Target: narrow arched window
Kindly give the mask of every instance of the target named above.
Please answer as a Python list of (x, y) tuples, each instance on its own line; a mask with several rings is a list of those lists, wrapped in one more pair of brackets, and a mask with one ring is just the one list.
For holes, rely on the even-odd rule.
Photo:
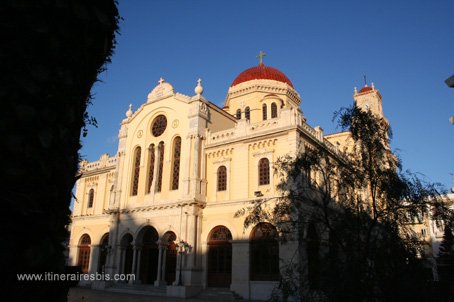
[(81, 268), (82, 273), (88, 273), (89, 269), (90, 259), (90, 250), (91, 240), (89, 235), (88, 234), (84, 234), (79, 241), (78, 250), (78, 264)]
[(135, 151), (134, 164), (133, 169), (132, 186), (131, 195), (135, 196), (138, 192), (139, 179), (140, 171), (140, 165), (141, 149), (142, 148), (138, 147), (137, 148)]
[(94, 199), (94, 189), (90, 189), (88, 195), (88, 199), (87, 208), (91, 208), (93, 207)]
[(181, 139), (180, 137), (176, 137), (174, 141), (173, 152), (173, 164), (172, 185), (172, 190), (177, 190), (179, 186), (179, 177), (180, 167), (181, 147)]
[(150, 193), (154, 175), (155, 159), (155, 148), (154, 144), (151, 144), (149, 148), (149, 163), (148, 172), (147, 189), (147, 193)]
[(258, 167), (259, 169), (259, 185), (266, 185), (270, 183), (270, 172), (269, 161), (267, 158), (264, 158), (260, 159)]
[(156, 190), (157, 192), (161, 192), (162, 186), (163, 165), (164, 161), (164, 143), (162, 142), (160, 142), (158, 146), (158, 154), (159, 168), (157, 177)]
[(273, 102), (271, 105), (271, 118), (277, 118), (277, 107), (276, 103)]
[(241, 109), (237, 109), (236, 113), (236, 117), (237, 119), (241, 119)]
[(275, 227), (268, 223), (261, 222), (257, 224), (251, 232), (250, 245), (250, 280), (255, 281), (273, 281), (279, 279), (279, 252), (278, 235)]
[(245, 118), (248, 120), (250, 120), (250, 107), (246, 107), (245, 110)]
[(227, 188), (227, 171), (225, 166), (221, 166), (218, 168), (217, 175), (217, 191), (225, 191)]
[(262, 114), (263, 120), (267, 120), (267, 106), (268, 105), (264, 104), (262, 106)]

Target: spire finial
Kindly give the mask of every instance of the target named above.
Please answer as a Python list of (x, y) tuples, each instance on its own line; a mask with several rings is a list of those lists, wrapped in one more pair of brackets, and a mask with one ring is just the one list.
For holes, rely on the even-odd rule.
[(263, 65), (263, 57), (266, 56), (266, 52), (265, 54), (261, 49), (257, 57), (258, 59), (259, 57), (259, 65)]
[(127, 118), (130, 118), (132, 115), (132, 104), (129, 104), (129, 107), (126, 113), (125, 114)]
[(203, 92), (203, 87), (201, 85), (201, 81), (203, 81), (199, 78), (197, 81), (197, 85), (194, 90), (197, 96), (200, 96)]
[(159, 86), (160, 85), (166, 81), (161, 77), (160, 78), (158, 82)]
[(364, 80), (364, 84), (367, 88), (367, 81), (365, 73), (363, 76)]

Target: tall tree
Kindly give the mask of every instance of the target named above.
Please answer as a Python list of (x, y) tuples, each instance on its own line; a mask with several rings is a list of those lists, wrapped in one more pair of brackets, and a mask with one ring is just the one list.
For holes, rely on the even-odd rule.
[(441, 280), (446, 283), (451, 283), (454, 279), (454, 236), (452, 230), (449, 226), (445, 226), (443, 238), (439, 248), (439, 252), (437, 260), (438, 268)]
[[(440, 258), (438, 259), (454, 260), (454, 236), (450, 227), (446, 226), (444, 229), (444, 233), (442, 241), (440, 245), (438, 257)], [(452, 264), (454, 264), (454, 261), (452, 261)]]
[(283, 298), (291, 294), (303, 300), (315, 296), (337, 301), (357, 301), (372, 300), (379, 301), (418, 298), (418, 293), (426, 279), (420, 258), (424, 243), (411, 226), (415, 217), (427, 218), (429, 208), (436, 208), (437, 216), (452, 217), (439, 195), (439, 189), (436, 185), (423, 183), (415, 174), (400, 171), (399, 159), (391, 152), (389, 145), (391, 134), (387, 121), (357, 107), (351, 107), (340, 111), (337, 115), (340, 127), (350, 132), (352, 144), (348, 151), (343, 154), (333, 154), (326, 150), (308, 148), (294, 158), (289, 157), (281, 158), (276, 164), (276, 170), (282, 178), (279, 187), (283, 194), (281, 198), (270, 200), (259, 199), (245, 209), (238, 212), (237, 217), (246, 213), (245, 228), (262, 220), (271, 221), (279, 230), (285, 240), (296, 240), (299, 254), (298, 263), (289, 265), (297, 268), (298, 278), (283, 278), (283, 288), (292, 291), (282, 293)]
[(65, 263), (63, 242), (68, 238), (65, 226), (69, 223), (69, 207), (79, 159), (78, 153), (81, 130), (90, 119), (86, 111), (90, 96), (90, 89), (112, 54), (119, 17), (115, 0), (43, 0), (39, 1), (7, 0), (1, 2), (0, 7), (2, 46), (0, 52), (0, 97), (2, 101), (2, 117), (0, 121), (0, 134), (2, 138), (2, 201), (3, 211), (2, 228), (4, 245), (1, 252), (1, 267), (3, 271), (3, 293), (8, 299), (17, 301), (66, 300), (67, 288), (63, 282), (47, 281), (35, 282), (18, 280), (18, 273), (36, 273), (45, 278), (44, 273), (63, 273)]

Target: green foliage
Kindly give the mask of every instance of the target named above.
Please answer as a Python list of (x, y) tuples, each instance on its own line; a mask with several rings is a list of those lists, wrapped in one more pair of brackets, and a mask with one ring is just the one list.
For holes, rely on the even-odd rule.
[(452, 219), (452, 212), (440, 196), (442, 192), (437, 185), (425, 183), (414, 174), (401, 171), (401, 164), (389, 147), (391, 132), (388, 122), (356, 107), (343, 109), (336, 114), (340, 126), (351, 133), (352, 143), (351, 151), (341, 155), (333, 154), (323, 148), (313, 149), (308, 148), (294, 158), (285, 157), (278, 160), (275, 169), (282, 180), (278, 187), (282, 193), (282, 197), (270, 200), (258, 199), (247, 208), (238, 212), (236, 216), (247, 215), (243, 225), (247, 227), (261, 221), (269, 221), (277, 227), (283, 240), (297, 240), (299, 257), (288, 265), (296, 270), (299, 278), (282, 276), (279, 298), (293, 296), (305, 301), (311, 296), (326, 297), (331, 301), (396, 301), (409, 300), (420, 301), (425, 296), (423, 291), (431, 277), (424, 266), (424, 259), (420, 257), (424, 248), (424, 243), (412, 229), (413, 217), (428, 218), (428, 209), (435, 209), (434, 216), (445, 219)]

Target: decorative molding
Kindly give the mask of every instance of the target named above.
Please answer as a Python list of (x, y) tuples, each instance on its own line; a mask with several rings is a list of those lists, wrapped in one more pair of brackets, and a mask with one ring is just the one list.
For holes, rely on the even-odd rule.
[(158, 85), (148, 94), (147, 99), (147, 103), (155, 102), (156, 101), (175, 95), (174, 90), (172, 85), (166, 82), (160, 80)]
[(213, 161), (214, 166), (215, 165), (219, 165), (220, 167), (220, 165), (230, 163), (232, 160), (232, 158), (231, 158), (222, 157), (218, 159)]
[(276, 146), (278, 139), (276, 138), (272, 139), (264, 140), (261, 141), (250, 143), (248, 146), (252, 151), (257, 150), (261, 151), (260, 150), (273, 148)]
[(208, 158), (225, 158), (225, 156), (232, 156), (233, 154), (234, 148), (227, 148), (225, 149), (212, 151), (207, 153)]
[(246, 94), (259, 91), (262, 92), (281, 94), (285, 95), (294, 102), (299, 105), (301, 102), (301, 98), (299, 94), (290, 86), (288, 84), (273, 80), (262, 80), (253, 80), (242, 83), (229, 88), (228, 93), (225, 103), (227, 106), (231, 98), (237, 97)]

